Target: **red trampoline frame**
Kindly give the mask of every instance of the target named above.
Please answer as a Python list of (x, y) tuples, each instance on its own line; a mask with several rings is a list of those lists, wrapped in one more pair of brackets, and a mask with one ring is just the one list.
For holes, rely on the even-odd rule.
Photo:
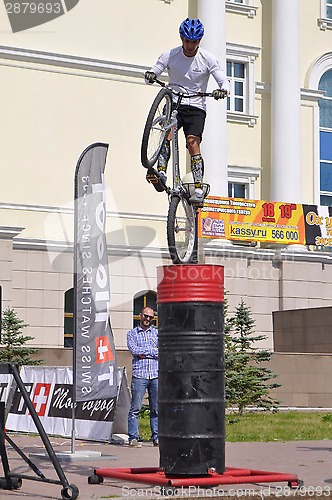
[(95, 469), (94, 474), (100, 478), (108, 477), (139, 483), (172, 487), (183, 487), (198, 486), (205, 487), (229, 484), (264, 483), (279, 482), (287, 482), (289, 486), (295, 488), (299, 486), (301, 482), (295, 474), (266, 471), (228, 467), (223, 474), (210, 471), (208, 475), (201, 477), (196, 476), (190, 477), (186, 477), (176, 476), (168, 477), (162, 469), (155, 467), (146, 467), (144, 468), (115, 468)]

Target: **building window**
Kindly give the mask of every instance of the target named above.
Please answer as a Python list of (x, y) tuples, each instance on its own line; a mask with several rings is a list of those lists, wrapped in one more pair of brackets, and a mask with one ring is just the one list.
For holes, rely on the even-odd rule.
[(320, 8), (320, 17), (318, 20), (318, 26), (319, 26), (321, 30), (332, 29), (332, 1), (330, 0), (320, 0), (321, 3)]
[(328, 19), (332, 19), (332, 1), (327, 0), (326, 3), (326, 16)]
[(252, 18), (256, 15), (257, 9), (258, 8), (254, 5), (256, 1), (257, 0), (226, 0), (225, 4), (226, 10), (226, 12), (229, 12), (239, 14), (246, 15), (250, 18)]
[(321, 78), (318, 86), (319, 90), (323, 90), (325, 93), (324, 97), (319, 101), (320, 117), (320, 128), (328, 129), (332, 129), (332, 69), (330, 69), (324, 73)]
[(72, 288), (65, 292), (64, 320), (64, 347), (69, 348), (73, 348), (74, 326), (74, 289)]
[(133, 303), (133, 309), (134, 313), (133, 318), (133, 328), (139, 325), (139, 315), (141, 311), (144, 307), (149, 307), (155, 311), (155, 316), (152, 325), (158, 327), (157, 304), (157, 296), (156, 292), (152, 291), (141, 291), (134, 296)]
[(318, 86), (319, 90), (323, 90), (325, 94), (323, 98), (319, 100), (320, 122), (320, 205), (328, 206), (332, 206), (332, 69), (327, 70), (321, 78)]
[(243, 199), (247, 198), (246, 193), (246, 184), (242, 183), (232, 182), (228, 182), (228, 197), (233, 198), (243, 198)]
[(243, 113), (245, 111), (247, 98), (246, 93), (246, 69), (245, 64), (237, 62), (227, 61), (227, 76), (230, 82), (231, 86), (230, 95), (227, 99), (227, 111), (239, 112)]
[(233, 165), (228, 167), (228, 196), (234, 198), (254, 199), (259, 199), (257, 186), (258, 180), (260, 176), (261, 168), (259, 167), (255, 167), (237, 166)]
[(227, 99), (227, 117), (228, 121), (238, 123), (244, 123), (250, 126), (254, 126), (257, 122), (257, 116), (254, 115), (255, 99), (255, 88), (254, 65), (255, 61), (258, 56), (260, 49), (255, 47), (251, 47), (235, 44), (227, 44), (227, 78), (229, 79), (231, 87), (230, 94)]

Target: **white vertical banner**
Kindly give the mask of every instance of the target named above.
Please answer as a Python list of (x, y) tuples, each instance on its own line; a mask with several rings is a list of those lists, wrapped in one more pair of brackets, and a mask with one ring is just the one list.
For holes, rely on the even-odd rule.
[(100, 143), (91, 145), (83, 152), (78, 161), (75, 174), (75, 219), (74, 266), (75, 270), (74, 281), (74, 334), (75, 338), (74, 357), (74, 381), (76, 401), (87, 401), (105, 398), (111, 398), (117, 395), (117, 382), (116, 359), (113, 335), (110, 322), (110, 285), (108, 265), (107, 245), (105, 233), (106, 211), (104, 181), (104, 171), (108, 145)]

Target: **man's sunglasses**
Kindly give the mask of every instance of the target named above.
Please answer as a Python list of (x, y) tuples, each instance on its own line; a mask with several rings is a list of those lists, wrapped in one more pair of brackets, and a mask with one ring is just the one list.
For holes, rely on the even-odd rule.
[(144, 318), (147, 319), (152, 320), (153, 318), (153, 316), (145, 314), (143, 314)]

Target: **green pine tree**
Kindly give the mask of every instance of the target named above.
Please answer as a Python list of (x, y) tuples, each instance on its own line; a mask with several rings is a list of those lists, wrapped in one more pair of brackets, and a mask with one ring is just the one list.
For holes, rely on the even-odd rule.
[(1, 325), (1, 339), (0, 362), (16, 363), (20, 366), (25, 365), (38, 365), (42, 363), (42, 360), (37, 360), (31, 359), (31, 355), (35, 354), (40, 349), (28, 347), (25, 344), (29, 341), (35, 339), (30, 336), (24, 336), (21, 331), (28, 326), (23, 320), (19, 319), (15, 310), (8, 307), (3, 313)]
[(259, 341), (266, 339), (266, 336), (255, 334), (254, 329), (255, 322), (252, 318), (250, 309), (242, 299), (241, 302), (235, 310), (235, 314), (231, 318), (227, 317), (227, 305), (226, 307), (225, 330), (225, 389), (227, 406), (233, 406), (238, 407), (238, 412), (241, 416), (245, 408), (249, 406), (254, 407), (261, 407), (265, 409), (276, 409), (279, 403), (270, 394), (270, 390), (281, 386), (280, 384), (271, 381), (277, 376), (268, 368), (260, 363), (271, 361), (272, 352), (265, 349), (260, 349), (254, 346)]

